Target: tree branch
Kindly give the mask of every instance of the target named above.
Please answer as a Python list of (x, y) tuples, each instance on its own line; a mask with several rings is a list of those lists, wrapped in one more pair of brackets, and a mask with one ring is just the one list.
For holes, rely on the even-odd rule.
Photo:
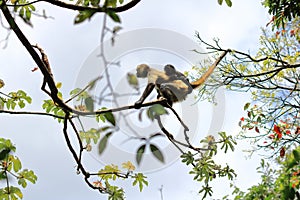
[(49, 116), (60, 119), (64, 119), (64, 117), (63, 117), (49, 113), (40, 112), (36, 112), (22, 111), (12, 111), (4, 110), (0, 110), (0, 113), (14, 114), (19, 115), (17, 114), (22, 115), (36, 115)]
[[(118, 13), (126, 11), (132, 8), (138, 4), (141, 0), (133, 0), (128, 3), (118, 7), (95, 7), (79, 6), (81, 5), (70, 4), (62, 1), (56, 0), (37, 0), (24, 4), (18, 4), (17, 6), (25, 6), (33, 4), (40, 2), (46, 2), (59, 7), (68, 9), (72, 10), (81, 11), (87, 11), (87, 10), (95, 12), (114, 12)], [(15, 7), (16, 5), (14, 5), (8, 4), (7, 6), (11, 7)]]

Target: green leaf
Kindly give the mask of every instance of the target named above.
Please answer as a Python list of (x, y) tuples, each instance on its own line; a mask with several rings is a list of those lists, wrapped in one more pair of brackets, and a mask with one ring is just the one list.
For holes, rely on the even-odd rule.
[(147, 114), (149, 118), (153, 121), (156, 117), (156, 116), (165, 115), (163, 114), (168, 114), (168, 113), (165, 108), (161, 105), (160, 104), (156, 104), (152, 106), (147, 110)]
[(96, 121), (99, 122), (100, 122), (100, 120), (103, 122), (105, 122), (105, 119), (104, 114), (100, 114), (96, 115)]
[(13, 167), (14, 171), (17, 172), (22, 168), (22, 165), (20, 160), (18, 159), (20, 158), (14, 157), (14, 159), (12, 159)]
[(60, 82), (56, 83), (57, 90), (58, 88), (59, 90), (62, 86), (62, 83)]
[(88, 85), (89, 85), (89, 89), (87, 90), (93, 90), (96, 85), (96, 84), (101, 78), (102, 77), (98, 77), (96, 78), (91, 81), (90, 81)]
[(124, 195), (124, 191), (123, 189), (116, 186), (109, 186), (109, 187), (108, 191), (109, 189), (108, 195), (109, 193), (108, 200), (121, 200), (125, 199)]
[(107, 144), (109, 138), (112, 134), (112, 132), (110, 132), (106, 134), (100, 141), (98, 147), (98, 151), (100, 155), (103, 153), (107, 145)]
[(29, 96), (24, 96), (23, 99), (25, 99), (30, 105), (32, 102), (32, 98)]
[(231, 7), (232, 5), (232, 4), (231, 0), (225, 0), (225, 1), (227, 5), (227, 6)]
[(10, 198), (9, 199), (13, 200), (22, 199), (23, 197), (23, 195), (20, 189), (16, 187), (12, 186), (9, 187), (9, 193), (10, 191), (9, 196)]
[(25, 181), (28, 181), (34, 184), (35, 182), (36, 184), (37, 178), (37, 177), (32, 170), (24, 169), (23, 171), (18, 174), (20, 175), (18, 176), (23, 177), (19, 180), (24, 179), (25, 183), (22, 181), (20, 181), (20, 186), (21, 184), (24, 188), (25, 187), (27, 186), (27, 182)]
[(78, 24), (83, 22), (87, 19), (91, 19), (91, 17), (97, 12), (90, 10), (83, 10), (85, 11), (80, 11), (79, 13), (75, 18), (74, 24)]
[(13, 145), (9, 139), (0, 138), (0, 151), (4, 149), (10, 149), (10, 150), (15, 152), (16, 151), (16, 147)]
[(114, 12), (110, 10), (105, 13), (115, 22), (120, 23), (121, 23), (121, 20), (118, 15)]
[(93, 101), (92, 97), (89, 97), (85, 99), (85, 103), (87, 110), (93, 112), (94, 110), (94, 99)]
[(140, 146), (137, 151), (136, 156), (136, 161), (138, 165), (140, 164), (143, 156), (145, 152), (145, 149), (146, 145), (144, 144)]
[[(6, 179), (7, 177), (7, 173), (6, 175), (5, 171), (0, 171), (0, 180)], [(1, 196), (1, 195), (0, 194), (0, 196)], [(0, 197), (0, 199), (1, 199), (1, 198)]]
[(106, 112), (108, 113), (104, 113), (104, 116), (107, 121), (109, 121), (114, 127), (116, 124), (115, 119), (113, 114), (111, 113), (113, 112)]
[(24, 188), (28, 187), (27, 186), (27, 183), (25, 179), (23, 178), (22, 178), (18, 180), (18, 184), (20, 185)]
[(27, 20), (30, 20), (31, 16), (31, 10), (30, 12), (29, 7), (26, 7), (26, 9), (25, 16)]
[(120, 170), (119, 170), (117, 165), (110, 164), (112, 165), (106, 165), (104, 168), (104, 169), (99, 170), (99, 177), (104, 180), (106, 180), (105, 182), (106, 186), (110, 186), (109, 185), (107, 180), (112, 179), (112, 180), (116, 180), (118, 178), (117, 174), (120, 173)]
[(130, 86), (131, 86), (135, 89), (138, 89), (138, 80), (136, 76), (136, 75), (129, 73), (127, 75), (127, 80)]
[(300, 162), (300, 152), (296, 149), (294, 150), (292, 151), (294, 152), (292, 152), (296, 161), (299, 162)]
[(244, 110), (247, 110), (249, 108), (250, 104), (249, 102), (244, 105)]
[(259, 115), (257, 118), (257, 122), (260, 123), (261, 123), (261, 117)]
[(11, 150), (8, 148), (4, 148), (6, 149), (2, 149), (0, 152), (0, 160), (2, 160), (6, 159)]
[(162, 153), (158, 148), (159, 147), (154, 146), (156, 145), (150, 144), (150, 149), (152, 153), (160, 162), (164, 163), (164, 157)]
[(194, 162), (194, 158), (193, 154), (189, 151), (188, 152), (181, 155), (180, 157), (182, 158), (182, 162), (185, 163), (186, 163), (186, 165), (192, 164)]
[(221, 5), (222, 5), (223, 1), (224, 0), (218, 0), (218, 4)]
[(117, 0), (106, 0), (105, 3), (106, 6), (109, 7), (116, 7), (117, 5)]
[(100, 0), (90, 0), (92, 6), (96, 7), (99, 6)]
[(143, 189), (144, 184), (145, 185), (148, 186), (148, 182), (144, 179), (148, 177), (145, 176), (141, 173), (137, 173), (134, 177), (135, 179), (133, 183), (133, 187), (134, 186), (138, 183), (139, 183), (139, 187), (140, 193)]
[(23, 100), (20, 100), (18, 103), (18, 104), (20, 108), (24, 108), (25, 106), (25, 104)]

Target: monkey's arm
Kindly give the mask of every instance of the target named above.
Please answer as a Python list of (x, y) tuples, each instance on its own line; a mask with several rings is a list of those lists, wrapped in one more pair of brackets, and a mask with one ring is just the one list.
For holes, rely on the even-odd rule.
[(149, 95), (152, 91), (154, 89), (155, 85), (154, 83), (148, 83), (148, 84), (145, 89), (142, 95), (139, 100), (135, 102), (135, 108), (137, 109), (141, 107), (141, 105), (144, 101)]

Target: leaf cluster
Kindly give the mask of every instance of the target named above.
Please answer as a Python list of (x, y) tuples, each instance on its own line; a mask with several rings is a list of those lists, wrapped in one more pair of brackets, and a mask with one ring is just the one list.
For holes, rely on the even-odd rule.
[(299, 120), (291, 119), (270, 120), (268, 114), (264, 112), (263, 108), (259, 107), (256, 105), (251, 106), (251, 103), (245, 103), (244, 110), (246, 111), (247, 115), (241, 118), (239, 122), (239, 126), (243, 129), (242, 130), (239, 136), (247, 139), (251, 138), (259, 149), (263, 149), (271, 153), (272, 156), (279, 155), (282, 157), (284, 157), (286, 151), (291, 148), (295, 148), (293, 147), (300, 144), (300, 135)]
[(199, 193), (203, 194), (203, 199), (207, 198), (207, 195), (211, 196), (213, 192), (212, 187), (210, 187), (210, 182), (214, 180), (217, 177), (227, 177), (230, 181), (236, 176), (236, 172), (227, 165), (223, 167), (215, 162), (213, 158), (217, 153), (218, 148), (222, 149), (226, 154), (229, 148), (232, 151), (234, 151), (234, 146), (236, 143), (231, 136), (227, 136), (223, 131), (219, 133), (220, 139), (216, 142), (213, 136), (208, 136), (200, 142), (207, 148), (205, 153), (193, 153), (189, 151), (181, 155), (182, 161), (184, 163), (187, 165), (192, 165), (193, 167), (189, 173), (194, 175), (194, 180), (204, 183), (203, 187), (199, 191)]
[(17, 106), (22, 109), (23, 108), (26, 106), (26, 103), (31, 104), (32, 100), (32, 98), (31, 97), (27, 95), (27, 93), (22, 90), (19, 90), (15, 92), (9, 92), (8, 94), (0, 93), (0, 109), (2, 109), (6, 107), (9, 110), (14, 110), (16, 107)]
[[(233, 185), (230, 186), (234, 188), (232, 193), (235, 200), (270, 199), (299, 199), (300, 179), (300, 146), (287, 153), (283, 160), (278, 159), (277, 165), (272, 165), (263, 159), (261, 161), (260, 165), (257, 169), (257, 172), (261, 174), (261, 180), (258, 184), (253, 186), (248, 189), (248, 192), (244, 192), (239, 188)], [(229, 198), (227, 196), (222, 199)]]
[(98, 175), (100, 179), (94, 183), (95, 186), (101, 188), (105, 188), (103, 187), (105, 184), (106, 192), (109, 194), (108, 199), (124, 199), (124, 190), (116, 185), (112, 185), (111, 182), (116, 180), (122, 178), (122, 179), (130, 177), (133, 181), (132, 186), (138, 185), (140, 192), (142, 191), (144, 186), (148, 186), (148, 182), (146, 180), (147, 177), (143, 175), (145, 174), (140, 173), (132, 174), (135, 169), (135, 166), (129, 161), (126, 162), (121, 165), (123, 169), (128, 170), (125, 173), (121, 171), (117, 165), (106, 165), (103, 169), (99, 170)]
[(262, 3), (262, 5), (268, 9), (269, 14), (273, 15), (274, 17), (274, 22), (276, 27), (284, 26), (287, 22), (287, 21), (291, 21), (292, 19), (297, 17), (300, 16), (300, 4), (298, 1), (290, 0), (279, 0), (281, 1), (273, 0), (264, 0)]
[(20, 188), (14, 186), (10, 186), (11, 178), (15, 178), (17, 181), (18, 185), (23, 186), (21, 187), (26, 188), (28, 181), (34, 184), (36, 183), (37, 179), (37, 177), (32, 170), (24, 169), (22, 168), (22, 164), (19, 158), (12, 154), (16, 151), (16, 147), (12, 144), (10, 140), (2, 138), (0, 138), (0, 180), (6, 180), (6, 187), (0, 188), (0, 199), (8, 200), (15, 199), (13, 200), (21, 199), (23, 198), (23, 194), (20, 189)]
[(11, 0), (11, 3), (15, 5), (14, 8), (14, 12), (18, 13), (20, 18), (27, 24), (31, 26), (32, 26), (31, 21), (32, 12), (34, 12), (36, 10), (34, 6), (29, 1), (25, 0)]
[[(121, 20), (118, 14), (115, 12), (106, 8), (115, 8), (117, 7), (117, 3), (123, 4), (124, 1), (122, 0), (106, 0), (103, 6), (102, 6), (104, 11), (114, 22), (121, 23)], [(85, 9), (87, 10), (79, 11), (79, 13), (75, 18), (74, 23), (77, 24), (81, 23), (87, 20), (89, 20), (98, 12), (94, 10)], [(94, 7), (96, 8), (100, 6), (100, 0), (78, 0), (77, 3), (77, 5), (82, 5), (88, 8), (89, 7)]]

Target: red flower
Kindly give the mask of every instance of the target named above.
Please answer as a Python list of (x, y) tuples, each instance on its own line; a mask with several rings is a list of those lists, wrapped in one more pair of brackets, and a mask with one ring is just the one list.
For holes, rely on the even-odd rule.
[(240, 117), (240, 121), (244, 121), (245, 120), (243, 116), (241, 119)]
[(295, 30), (291, 30), (290, 33), (291, 38), (292, 37), (295, 36)]
[(292, 131), (288, 130), (286, 132), (287, 135), (291, 134), (291, 132)]
[(274, 128), (273, 131), (277, 134), (277, 138), (280, 139), (282, 138), (282, 134), (279, 126), (275, 125), (274, 124)]
[(297, 176), (298, 174), (298, 172), (294, 172), (293, 171), (292, 176)]
[(282, 133), (279, 133), (277, 136), (278, 139), (281, 139), (282, 137)]

